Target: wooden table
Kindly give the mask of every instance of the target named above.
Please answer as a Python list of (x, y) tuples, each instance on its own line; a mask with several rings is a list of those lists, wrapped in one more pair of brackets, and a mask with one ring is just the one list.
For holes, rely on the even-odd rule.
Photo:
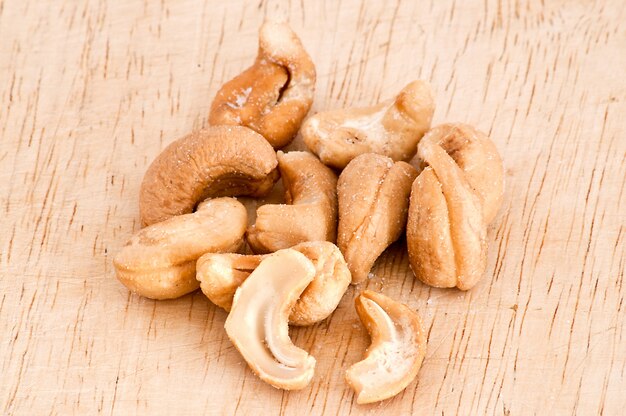
[[(626, 224), (626, 11), (622, 0), (590, 2), (530, 1), (275, 2), (271, 1), (96, 1), (0, 0), (0, 370), (0, 414), (278, 414), (559, 414), (623, 414), (626, 403), (626, 288), (624, 284)], [(415, 77), (430, 80), (436, 93), (435, 123), (460, 120), (477, 126), (491, 135), (506, 162), (506, 193), (500, 213), (490, 228), (488, 267), (482, 282), (469, 292), (432, 289), (416, 281), (408, 268), (405, 244), (398, 242), (382, 256), (365, 286), (350, 288), (335, 314), (320, 325), (291, 331), (296, 343), (317, 357), (316, 374), (310, 386), (299, 392), (279, 391), (256, 379), (222, 330), (226, 314), (198, 293), (173, 301), (158, 302), (131, 295), (114, 277), (112, 257), (138, 227), (138, 188), (149, 162), (172, 140), (206, 124), (209, 106), (218, 87), (250, 64), (256, 55), (257, 30), (265, 17), (287, 17), (315, 61), (319, 77), (313, 111), (374, 102), (390, 97)], [(369, 340), (354, 311), (353, 298), (364, 287), (382, 291), (420, 311), (429, 334), (428, 353), (417, 379), (399, 396), (376, 405), (358, 406), (344, 380), (344, 369), (361, 358)]]

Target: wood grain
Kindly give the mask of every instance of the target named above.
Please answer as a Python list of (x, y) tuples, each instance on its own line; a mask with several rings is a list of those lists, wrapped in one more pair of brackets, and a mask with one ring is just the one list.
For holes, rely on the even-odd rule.
[[(621, 414), (626, 406), (626, 317), (624, 274), (626, 259), (626, 78), (626, 10), (623, 1), (363, 1), (102, 1), (0, 0), (0, 301), (0, 414), (367, 414)], [(138, 227), (138, 188), (148, 164), (170, 141), (205, 124), (212, 97), (222, 84), (250, 64), (256, 53), (257, 30), (265, 17), (287, 17), (317, 64), (318, 80), (313, 112), (346, 105), (370, 104), (391, 96), (413, 78), (428, 79), (436, 90), (435, 122), (464, 121), (490, 133), (507, 166), (505, 203), (489, 231), (490, 249), (485, 279), (470, 292), (431, 289), (416, 281), (410, 272), (404, 242), (397, 243), (376, 263), (375, 277), (360, 287), (350, 289), (335, 314), (318, 326), (292, 330), (295, 342), (317, 357), (316, 375), (308, 388), (298, 392), (281, 392), (257, 380), (223, 332), (225, 313), (197, 293), (175, 301), (157, 302), (131, 295), (114, 277), (111, 257)], [(395, 398), (376, 405), (358, 406), (342, 377), (345, 369), (360, 358), (369, 341), (353, 309), (354, 295), (364, 287), (379, 290), (419, 310), (429, 331), (428, 353), (417, 380)]]

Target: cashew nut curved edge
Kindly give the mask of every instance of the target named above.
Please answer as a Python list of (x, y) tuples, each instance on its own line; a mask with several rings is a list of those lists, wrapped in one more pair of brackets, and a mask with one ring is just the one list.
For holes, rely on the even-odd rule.
[(133, 292), (152, 299), (171, 299), (179, 297), (196, 290), (199, 284), (195, 278), (196, 272), (196, 261), (202, 255), (208, 252), (225, 252), (236, 251), (243, 243), (243, 238), (247, 221), (247, 213), (245, 207), (234, 198), (215, 198), (202, 203), (196, 212), (174, 217), (159, 223), (144, 228), (135, 234), (114, 258), (114, 264), (118, 279)]
[(305, 144), (326, 165), (341, 169), (358, 155), (371, 152), (387, 156), (396, 161), (407, 161), (416, 153), (416, 145), (430, 127), (435, 105), (431, 88), (426, 82), (417, 80), (407, 85), (395, 98), (370, 107), (338, 109), (318, 113), (306, 120), (303, 124), (301, 131)]
[(216, 126), (194, 132), (170, 144), (152, 163), (145, 174), (140, 191), (140, 214), (144, 225), (149, 225), (163, 221), (171, 217), (192, 212), (198, 203), (210, 197), (247, 195), (254, 196), (261, 196), (269, 192), (279, 177), (275, 152), (262, 136), (247, 128), (238, 126)]
[(307, 152), (294, 152), (284, 153), (279, 151), (277, 155), (279, 168), (285, 189), (286, 204), (267, 204), (257, 208), (257, 216), (255, 224), (248, 229), (247, 240), (254, 253), (267, 253), (286, 248), (305, 241), (329, 241), (334, 242), (336, 238), (337, 216), (337, 178), (334, 172), (322, 163), (313, 155)]
[(212, 125), (241, 125), (249, 127), (264, 136), (273, 147), (282, 148), (292, 141), (312, 104), (316, 79), (315, 66), (297, 36), (286, 23), (265, 22), (259, 30), (259, 49), (257, 58), (252, 66), (224, 85), (218, 92), (212, 104), (209, 119)]
[(305, 351), (295, 346), (290, 340), (288, 330), (288, 314), (302, 292), (313, 279), (315, 274), (314, 264), (301, 253), (292, 249), (285, 249), (272, 254), (265, 258), (236, 291), (231, 310), (225, 322), (225, 327), (227, 334), (255, 374), (274, 387), (290, 390), (301, 389), (309, 383), (314, 373), (315, 359)]
[(406, 222), (411, 185), (418, 172), (406, 162), (395, 162), (386, 156), (370, 153), (356, 156), (341, 173), (338, 181), (339, 217), (337, 245), (341, 250), (352, 274), (352, 283), (357, 284), (365, 280), (376, 260), (388, 246), (402, 235)]
[[(299, 243), (291, 249), (301, 252), (314, 264), (316, 271), (315, 277), (303, 292), (291, 312), (289, 318), (289, 323), (293, 325), (304, 326), (315, 324), (326, 318), (335, 310), (351, 281), (350, 271), (339, 249), (332, 243), (324, 241)], [(196, 277), (199, 281), (202, 292), (214, 303), (227, 311), (231, 310), (232, 300), (236, 289), (243, 283), (267, 255), (246, 255), (231, 253), (218, 254), (208, 253), (198, 259)]]
[(494, 217), (501, 203), (503, 190), (503, 171), (502, 162), (494, 144), (482, 133), (470, 126), (462, 124), (447, 124), (431, 129), (420, 143), (418, 154), (426, 166), (412, 185), (407, 228), (407, 245), (411, 267), (416, 277), (426, 284), (437, 287), (456, 287), (462, 290), (469, 290), (480, 280), (486, 267), (487, 250), (486, 231), (488, 222)]
[(346, 372), (346, 381), (354, 390), (359, 404), (376, 402), (392, 397), (402, 391), (416, 376), (420, 368), (426, 352), (426, 336), (422, 328), (421, 321), (417, 313), (405, 305), (395, 301), (386, 296), (366, 289), (355, 301), (355, 306), (360, 319), (370, 335), (371, 339), (371, 344), (366, 351), (364, 359), (351, 366)]

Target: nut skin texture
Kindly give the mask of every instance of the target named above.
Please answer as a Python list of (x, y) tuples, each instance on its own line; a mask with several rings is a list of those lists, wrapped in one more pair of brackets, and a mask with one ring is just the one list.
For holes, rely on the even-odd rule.
[[(333, 243), (322, 241), (301, 243), (291, 248), (300, 252), (313, 262), (316, 272), (314, 279), (303, 292), (293, 308), (289, 317), (289, 323), (293, 325), (304, 326), (312, 325), (325, 319), (335, 310), (351, 281), (350, 272), (340, 251)], [(231, 253), (221, 254), (208, 253), (198, 259), (196, 277), (199, 281), (203, 293), (214, 303), (227, 311), (231, 309), (233, 296), (236, 290), (249, 276), (268, 255), (244, 255)]]
[(426, 352), (426, 335), (422, 328), (421, 321), (417, 313), (407, 306), (378, 293), (366, 290), (355, 301), (356, 309), (360, 319), (371, 337), (371, 344), (366, 351), (364, 360), (356, 363), (346, 371), (346, 381), (355, 391), (358, 404), (363, 404), (377, 402), (395, 396), (410, 384), (416, 376), (420, 368)]
[(114, 264), (118, 279), (133, 292), (152, 299), (174, 299), (196, 290), (199, 285), (195, 278), (197, 258), (208, 252), (226, 252), (235, 251), (242, 245), (247, 219), (247, 213), (244, 206), (233, 198), (217, 198), (202, 203), (196, 212), (175, 217), (147, 227), (136, 233), (114, 258)]
[(334, 242), (336, 238), (337, 216), (337, 178), (334, 172), (322, 163), (313, 155), (307, 152), (294, 152), (284, 153), (279, 151), (277, 155), (279, 168), (285, 189), (285, 199), (288, 204), (267, 204), (258, 208), (256, 222), (248, 229), (247, 240), (254, 253), (268, 253), (293, 246), (299, 243), (309, 241), (329, 241)]
[(301, 131), (305, 143), (320, 159), (326, 165), (341, 169), (358, 155), (371, 152), (387, 156), (396, 161), (407, 161), (413, 157), (416, 151), (416, 145), (430, 127), (435, 107), (433, 95), (430, 86), (425, 82), (417, 80), (407, 85), (395, 98), (370, 107), (339, 109), (319, 113), (306, 120)]
[(388, 246), (400, 237), (406, 224), (410, 190), (417, 173), (413, 167), (404, 162), (396, 162), (385, 156), (369, 153), (358, 156), (352, 160), (340, 175), (338, 183), (339, 217), (337, 244), (342, 252), (351, 272), (353, 285), (363, 282), (367, 277), (376, 260)]
[(284, 249), (266, 257), (236, 291), (231, 310), (225, 322), (225, 327), (227, 334), (235, 346), (240, 352), (254, 373), (258, 375), (261, 379), (275, 387), (288, 390), (303, 389), (310, 381), (314, 375), (315, 359), (305, 351), (295, 346), (290, 340), (288, 330), (288, 316), (298, 298), (315, 276), (315, 268), (312, 262), (301, 253), (292, 249)]
[(487, 248), (486, 235), (487, 226), (495, 216), (502, 201), (504, 176), (502, 161), (493, 142), (483, 133), (468, 125), (462, 124), (444, 124), (429, 131), (419, 144), (418, 155), (424, 167), (412, 187), (407, 227), (407, 244), (411, 268), (418, 279), (431, 286), (447, 288), (456, 287), (462, 290), (469, 290), (480, 280), (486, 267)]
[(259, 48), (258, 55), (253, 65), (235, 78), (223, 85), (216, 95), (211, 107), (209, 122), (213, 125), (242, 125), (250, 128), (264, 136), (273, 147), (281, 148), (289, 144), (295, 136), (313, 101), (316, 76), (314, 64), (295, 33), (286, 23), (267, 22), (262, 25), (259, 34)]
[(211, 197), (247, 195), (252, 196), (263, 196), (269, 192), (279, 177), (275, 153), (262, 136), (247, 128), (238, 126), (216, 126), (194, 132), (170, 144), (152, 163), (145, 174), (140, 191), (140, 212), (143, 225), (151, 225), (165, 220), (174, 216), (191, 213), (199, 202)]

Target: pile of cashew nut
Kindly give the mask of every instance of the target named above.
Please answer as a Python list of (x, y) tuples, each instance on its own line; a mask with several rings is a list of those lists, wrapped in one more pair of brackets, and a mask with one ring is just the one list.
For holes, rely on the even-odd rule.
[[(503, 190), (503, 166), (495, 145), (485, 134), (466, 124), (445, 124), (431, 128), (435, 102), (429, 84), (423, 81), (412, 81), (390, 100), (365, 108), (348, 108), (320, 112), (304, 121), (313, 101), (316, 74), (314, 64), (295, 33), (285, 23), (266, 23), (261, 27), (258, 56), (252, 66), (223, 86), (216, 95), (209, 116), (210, 126), (172, 142), (150, 165), (141, 184), (139, 207), (143, 228), (115, 255), (114, 264), (118, 279), (133, 292), (152, 299), (174, 299), (200, 288), (209, 300), (229, 313), (225, 325), (226, 333), (251, 368), (263, 381), (286, 390), (304, 388), (313, 378), (316, 359), (290, 342), (288, 325), (309, 326), (326, 319), (335, 310), (350, 284), (358, 285), (367, 279), (378, 256), (405, 232), (411, 270), (421, 282), (436, 287), (470, 290), (485, 273), (487, 249), (486, 230), (501, 205)], [(417, 375), (426, 352), (426, 336), (416, 310), (379, 293), (365, 290), (356, 299), (356, 311), (372, 340), (364, 358), (347, 369), (346, 381), (354, 390), (357, 403), (369, 403), (387, 399), (402, 391)], [(258, 206), (254, 223), (249, 225), (247, 209), (235, 196), (261, 197), (267, 195), (281, 178), (285, 191), (285, 203)], [(299, 131), (310, 151), (276, 151), (289, 144)]]

